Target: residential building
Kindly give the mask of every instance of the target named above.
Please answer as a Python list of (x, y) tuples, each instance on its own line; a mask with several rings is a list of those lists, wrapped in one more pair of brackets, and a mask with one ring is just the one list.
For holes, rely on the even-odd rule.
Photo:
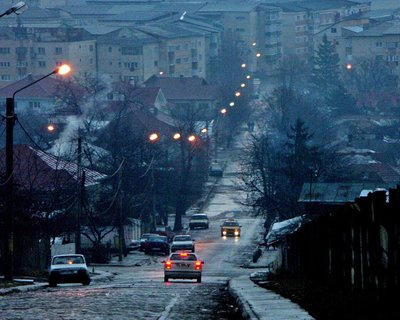
[(158, 62), (159, 74), (171, 77), (187, 77), (198, 76), (203, 78), (207, 78), (206, 69), (207, 71), (206, 41), (205, 35), (201, 32), (193, 31), (183, 28), (175, 24), (164, 24), (160, 25), (151, 25), (137, 26), (136, 29), (154, 37), (159, 41), (159, 60)]
[(400, 58), (400, 19), (390, 21), (385, 21), (379, 24), (371, 25), (368, 29), (356, 30), (360, 32), (347, 32), (343, 34), (344, 41), (342, 41), (340, 50), (339, 51), (341, 60), (351, 63), (355, 68), (357, 65), (357, 58), (372, 58), (385, 61), (395, 74), (400, 75), (400, 68), (399, 64)]
[(58, 66), (64, 63), (70, 64), (73, 68), (73, 75), (80, 76), (94, 74), (96, 69), (96, 39), (81, 28), (61, 27), (50, 28), (46, 26), (29, 27), (19, 26), (15, 28), (2, 28), (0, 37), (1, 41), (0, 48), (0, 88), (5, 86), (10, 83), (25, 78), (28, 74), (39, 75), (43, 75), (52, 71)]
[[(196, 115), (197, 121), (209, 121), (214, 118), (215, 112), (221, 101), (221, 96), (217, 86), (208, 85), (206, 81), (199, 77), (178, 77), (180, 78), (172, 77), (154, 76), (149, 79), (142, 84), (147, 87), (160, 87), (167, 101), (174, 104), (177, 108), (189, 106), (194, 106), (197, 111)], [(161, 110), (165, 112), (169, 110)]]
[[(309, 1), (277, 2), (270, 4), (282, 8), (282, 45), (284, 55), (295, 55), (302, 60), (306, 61), (311, 58), (317, 45), (314, 41), (314, 35), (318, 34), (329, 27), (335, 30), (334, 24), (350, 16), (359, 15), (370, 10), (370, 4), (344, 0), (320, 1), (313, 0)], [(265, 0), (268, 4), (273, 1)]]
[(277, 63), (281, 57), (280, 24), (280, 9), (255, 2), (234, 2), (220, 1), (207, 3), (208, 4), (196, 12), (198, 14), (204, 16), (219, 22), (224, 27), (224, 37), (223, 41), (231, 41), (235, 47), (239, 50), (239, 55), (248, 66), (250, 72), (254, 72), (273, 73)]

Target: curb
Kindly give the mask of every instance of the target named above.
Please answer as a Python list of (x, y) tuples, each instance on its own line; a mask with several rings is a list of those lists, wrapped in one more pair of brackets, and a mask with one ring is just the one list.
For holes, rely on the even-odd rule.
[[(243, 296), (238, 289), (235, 288), (232, 282), (236, 280), (235, 279), (231, 279), (228, 284), (228, 288), (229, 292), (231, 295), (235, 300), (239, 308), (244, 319), (251, 320), (258, 320), (260, 319), (254, 311), (248, 302)], [(248, 276), (243, 276), (246, 277)]]
[[(14, 287), (4, 289), (0, 289), (0, 296), (2, 296), (10, 294), (26, 292), (35, 291), (44, 288), (48, 287), (48, 283), (47, 282), (44, 282), (40, 283), (29, 285), (16, 286)], [(97, 275), (92, 276), (91, 279), (93, 282), (110, 281), (114, 278), (114, 275), (110, 273), (102, 271), (96, 271)]]

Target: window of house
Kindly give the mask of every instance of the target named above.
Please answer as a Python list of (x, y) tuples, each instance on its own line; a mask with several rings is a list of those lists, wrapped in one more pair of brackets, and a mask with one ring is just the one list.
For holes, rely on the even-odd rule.
[(243, 16), (238, 16), (237, 15), (236, 20), (245, 20), (245, 17)]
[(43, 68), (47, 67), (46, 66), (46, 61), (38, 61), (38, 67)]
[(11, 76), (10, 75), (6, 75), (2, 74), (0, 79), (3, 81), (10, 81), (11, 80)]
[(10, 62), (6, 61), (1, 61), (0, 63), (0, 67), (10, 67)]
[(61, 47), (56, 47), (55, 50), (55, 54), (62, 54), (63, 51)]
[(382, 42), (376, 42), (376, 47), (382, 47)]
[(181, 63), (181, 59), (179, 58), (176, 59), (176, 64), (180, 64)]
[(169, 73), (170, 75), (171, 73), (171, 75), (175, 73), (175, 66), (174, 65), (170, 65), (168, 69)]
[(331, 33), (337, 33), (337, 28), (336, 27), (332, 27), (331, 29)]
[(45, 55), (45, 48), (43, 47), (38, 47), (38, 54)]
[(154, 67), (157, 67), (158, 65), (158, 61), (154, 61)]
[(184, 57), (183, 60), (184, 63), (186, 63), (190, 60), (189, 59), (188, 57)]
[(93, 45), (89, 45), (89, 51), (92, 52), (94, 51), (94, 46)]
[(238, 32), (243, 32), (246, 30), (243, 28), (236, 28), (235, 31)]
[(122, 55), (139, 55), (143, 52), (141, 52), (141, 47), (122, 47), (121, 52)]
[(29, 101), (29, 106), (30, 108), (39, 109), (41, 105), (39, 101)]
[(109, 100), (113, 100), (114, 96), (113, 97), (113, 93), (107, 93), (107, 99)]
[(192, 70), (197, 70), (198, 68), (198, 62), (192, 62)]
[(8, 47), (0, 47), (0, 54), (10, 54), (10, 48)]
[(108, 48), (108, 52), (111, 53), (112, 51), (112, 47), (111, 46)]

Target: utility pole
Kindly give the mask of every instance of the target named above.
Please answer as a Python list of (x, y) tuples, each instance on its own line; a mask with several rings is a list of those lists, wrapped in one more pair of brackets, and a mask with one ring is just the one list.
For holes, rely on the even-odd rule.
[(118, 181), (119, 186), (118, 205), (118, 211), (119, 217), (118, 222), (118, 243), (118, 254), (119, 252), (118, 259), (119, 261), (123, 261), (122, 260), (124, 245), (124, 237), (123, 222), (122, 201), (122, 171), (123, 167), (121, 167), (119, 173), (118, 178), (119, 176), (119, 183)]
[(14, 228), (14, 206), (13, 183), (13, 130), (15, 122), (14, 107), (14, 98), (7, 98), (6, 101), (6, 177), (5, 186), (6, 196), (5, 194), (6, 201), (5, 222), (5, 258), (5, 267), (4, 274), (5, 280), (11, 281), (13, 277), (14, 248), (14, 236), (13, 232)]
[(81, 217), (83, 206), (83, 197), (84, 175), (84, 171), (82, 175), (81, 162), (82, 161), (81, 154), (82, 150), (81, 141), (81, 137), (79, 133), (78, 142), (78, 148), (77, 150), (78, 154), (77, 161), (78, 159), (77, 168), (77, 179), (78, 185), (77, 183), (78, 189), (77, 187), (79, 198), (78, 205), (76, 213), (76, 219), (75, 240), (75, 253), (81, 253), (81, 221)]

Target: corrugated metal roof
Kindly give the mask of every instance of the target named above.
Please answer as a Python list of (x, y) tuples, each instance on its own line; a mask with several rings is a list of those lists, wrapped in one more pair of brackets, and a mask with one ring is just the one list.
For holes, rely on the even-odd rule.
[(304, 183), (299, 198), (298, 202), (309, 203), (341, 204), (352, 202), (359, 196), (363, 190), (374, 190), (380, 188), (384, 188), (386, 189), (397, 186), (395, 182), (391, 183), (382, 182), (382, 183), (373, 182), (355, 183), (347, 182), (349, 183), (317, 183), (311, 183), (311, 198), (310, 195), (310, 183)]

